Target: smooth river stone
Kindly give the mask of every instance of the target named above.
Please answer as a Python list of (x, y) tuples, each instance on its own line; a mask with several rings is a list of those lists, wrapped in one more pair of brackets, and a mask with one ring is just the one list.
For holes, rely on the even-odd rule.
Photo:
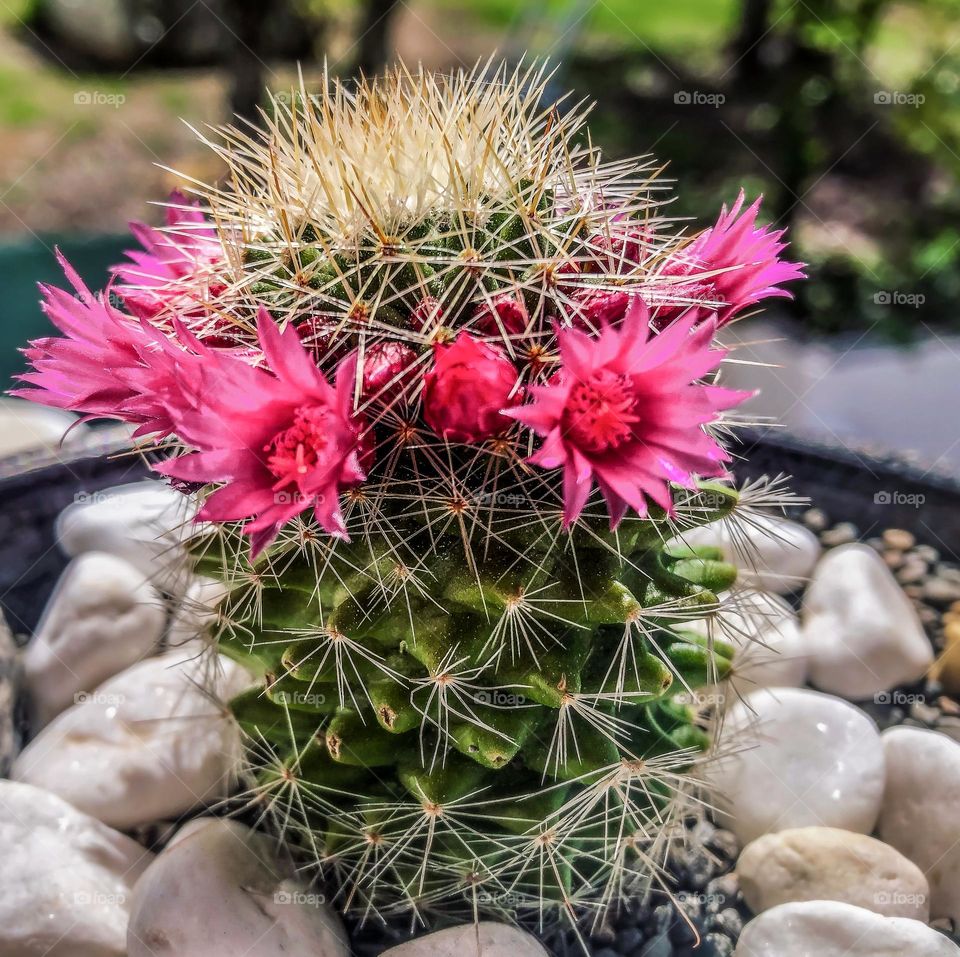
[(829, 827), (806, 827), (764, 835), (744, 847), (735, 869), (746, 903), (756, 914), (790, 901), (832, 900), (856, 905), (889, 917), (904, 917), (926, 922), (929, 918), (929, 887), (923, 871), (892, 847), (866, 835)]
[(480, 922), (444, 929), (396, 946), (384, 951), (381, 957), (548, 957), (548, 953), (534, 937), (514, 927), (494, 922)]
[(782, 904), (767, 911), (748, 923), (741, 934), (734, 957), (959, 957), (960, 949), (946, 937), (917, 920), (881, 916), (869, 910), (848, 904), (831, 901), (812, 901)]
[(806, 646), (800, 631), (798, 617), (786, 601), (776, 594), (738, 590), (731, 593), (712, 620), (703, 619), (683, 624), (683, 628), (705, 636), (711, 634), (734, 645), (733, 668), (729, 680), (732, 700), (764, 687), (800, 687), (805, 685), (808, 667)]
[(804, 526), (773, 514), (750, 515), (749, 521), (742, 519), (726, 519), (686, 531), (676, 540), (692, 547), (711, 546), (720, 548), (727, 559), (738, 567), (740, 584), (760, 591), (786, 594), (799, 589), (810, 576), (821, 554), (822, 547), (816, 536)]
[(13, 778), (48, 789), (105, 823), (122, 830), (178, 816), (196, 806), (225, 797), (234, 782), (242, 751), (238, 726), (209, 692), (226, 701), (250, 685), (251, 675), (231, 660), (186, 648), (140, 662), (99, 686), (82, 702), (59, 714), (23, 751), (13, 766)]
[(336, 957), (349, 957), (348, 942), (339, 917), (319, 893), (296, 879), (293, 865), (275, 854), (275, 842), (235, 821), (203, 819), (189, 824), (187, 834), (177, 837), (159, 856), (136, 885), (132, 901), (128, 940), (128, 957)]
[(195, 502), (160, 480), (145, 480), (92, 493), (64, 509), (58, 517), (55, 530), (58, 543), (67, 555), (73, 557), (88, 551), (102, 551), (121, 557), (133, 565), (161, 591), (181, 595), (194, 580), (183, 545), (184, 541), (198, 530), (193, 521), (196, 510)]
[(933, 650), (910, 601), (880, 556), (870, 546), (851, 544), (832, 549), (818, 565), (802, 602), (803, 634), (810, 651), (810, 681), (820, 689), (855, 700), (869, 699), (896, 686), (912, 683), (923, 676), (933, 662)]
[(744, 844), (770, 832), (819, 825), (870, 834), (878, 817), (884, 784), (884, 757), (877, 726), (864, 712), (839, 698), (804, 689), (776, 688), (756, 690), (727, 711), (718, 748), (718, 757), (708, 768), (709, 783), (724, 819)]
[(128, 916), (133, 887), (154, 856), (132, 840), (79, 811), (55, 795), (23, 783), (0, 780), (0, 957), (125, 957)]
[(107, 679), (155, 651), (162, 637), (166, 622), (166, 611), (159, 593), (144, 578), (141, 572), (124, 560), (103, 552), (89, 552), (75, 558), (64, 571), (45, 609), (36, 633), (28, 645), (24, 657), (25, 676), (30, 698), (33, 730), (37, 731), (59, 713)]
[(919, 866), (929, 881), (931, 895), (930, 912), (933, 919), (948, 917), (960, 922), (960, 744), (940, 732), (908, 727), (895, 727), (884, 732), (881, 739), (886, 759), (886, 785), (878, 825), (879, 836)]

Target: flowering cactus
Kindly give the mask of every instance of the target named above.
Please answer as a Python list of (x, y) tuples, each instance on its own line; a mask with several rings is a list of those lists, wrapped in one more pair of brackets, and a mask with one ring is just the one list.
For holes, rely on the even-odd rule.
[(457, 73), (443, 79), (402, 69), (352, 90), (332, 81), (315, 97), (302, 90), (274, 103), (262, 139), (228, 126), (210, 143), (229, 169), (222, 186), (192, 185), (200, 205), (172, 196), (165, 229), (135, 228), (143, 248), (116, 269), (112, 289), (125, 309), (93, 296), (65, 263), (76, 295), (44, 288), (45, 312), (64, 335), (31, 343), (23, 397), (130, 422), (166, 452), (156, 468), (200, 497), (197, 571), (225, 582), (217, 646), (253, 669), (260, 684), (230, 704), (248, 741), (248, 796), (263, 820), (333, 883), (345, 910), (409, 913), (425, 923), (436, 913), (597, 915), (655, 874), (675, 822), (690, 806), (708, 736), (688, 694), (730, 670), (730, 647), (683, 632), (683, 620), (712, 614), (735, 572), (713, 552), (663, 547), (666, 540), (738, 508), (721, 437), (744, 395), (717, 382), (727, 351), (714, 345), (716, 329), (802, 274), (799, 264), (783, 261), (780, 234), (756, 224), (759, 201), (742, 212), (743, 197), (709, 229), (690, 236), (666, 215), (659, 168), (636, 162), (608, 163), (581, 137), (584, 111), (544, 105), (544, 70)]

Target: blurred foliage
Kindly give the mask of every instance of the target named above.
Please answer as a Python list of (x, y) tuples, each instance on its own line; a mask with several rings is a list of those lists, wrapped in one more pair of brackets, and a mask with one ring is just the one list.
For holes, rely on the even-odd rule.
[[(790, 229), (796, 255), (810, 264), (814, 281), (802, 285), (795, 313), (809, 329), (831, 333), (875, 328), (901, 340), (926, 325), (959, 328), (960, 266), (960, 0), (687, 0), (670, 4), (647, 0), (411, 0), (397, 5), (404, 27), (392, 38), (409, 58), (432, 46), (438, 62), (481, 58), (495, 49), (508, 56), (548, 53), (561, 65), (554, 92), (574, 89), (599, 101), (591, 132), (611, 155), (652, 153), (670, 161), (668, 173), (681, 184), (674, 211), (706, 222), (744, 186), (750, 195), (764, 192), (766, 216)], [(374, 68), (393, 48), (381, 21), (391, 0), (284, 0), (293, 15), (317, 24), (320, 53), (335, 29), (349, 33), (338, 68)], [(0, 123), (7, 131), (63, 123), (73, 136), (95, 136), (93, 115), (65, 124), (69, 100), (46, 72), (29, 78), (23, 68), (0, 66)], [(171, 115), (191, 113), (189, 82), (167, 86), (160, 99)], [(0, 24), (29, 18), (46, 0), (1, 0)], [(242, 56), (232, 64), (233, 75), (247, 79), (245, 95), (251, 100), (263, 86)], [(226, 7), (256, 11), (258, 0), (215, 0)], [(714, 102), (678, 103), (678, 95), (693, 92)], [(96, 89), (111, 89), (97, 67)], [(249, 35), (261, 34), (253, 15)], [(162, 0), (135, 0), (141, 6)]]

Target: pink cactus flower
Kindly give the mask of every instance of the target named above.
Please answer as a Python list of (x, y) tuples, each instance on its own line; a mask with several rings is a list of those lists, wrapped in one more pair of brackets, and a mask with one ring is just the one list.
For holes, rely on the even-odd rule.
[(383, 398), (387, 398), (386, 391), (391, 395), (403, 388), (408, 377), (402, 374), (416, 361), (417, 354), (411, 347), (395, 340), (377, 342), (365, 350), (363, 366), (362, 387), (364, 395)]
[(320, 525), (333, 536), (348, 539), (339, 499), (340, 491), (365, 479), (362, 463), (365, 422), (352, 411), (356, 366), (355, 355), (341, 361), (332, 387), (311, 359), (292, 326), (282, 332), (262, 307), (256, 325), (268, 369), (256, 368), (235, 357), (196, 343), (203, 362), (182, 382), (177, 401), (169, 410), (178, 437), (196, 450), (160, 464), (156, 470), (187, 482), (223, 483), (206, 501), (197, 520), (223, 522), (245, 519), (254, 557), (273, 541), (284, 523), (311, 506)]
[(58, 250), (57, 257), (76, 295), (53, 287), (42, 287), (44, 313), (64, 335), (32, 341), (24, 351), (34, 370), (18, 377), (30, 387), (11, 391), (13, 395), (94, 417), (114, 418), (140, 425), (136, 434), (158, 433), (161, 437), (173, 431), (164, 400), (175, 385), (174, 371), (178, 366), (195, 368), (197, 357), (174, 345), (159, 331), (118, 311), (103, 297), (95, 297)]
[(529, 321), (529, 314), (521, 297), (514, 294), (501, 294), (493, 297), (489, 302), (482, 303), (474, 315), (473, 325), (477, 332), (486, 336), (520, 336), (526, 331)]
[(606, 500), (612, 529), (617, 526), (629, 507), (644, 517), (648, 512), (648, 499), (672, 511), (670, 483), (694, 488), (695, 476), (723, 476), (730, 456), (703, 427), (715, 421), (720, 411), (735, 406), (751, 394), (702, 384), (698, 380), (718, 366), (727, 353), (710, 347), (716, 324), (708, 320), (695, 329), (695, 318), (683, 317), (657, 336), (649, 328), (649, 308), (638, 298), (633, 299), (620, 326), (606, 326), (595, 339), (570, 327), (557, 331), (562, 364), (558, 375), (547, 385), (530, 387), (533, 403), (504, 412), (532, 429), (545, 440), (529, 461), (546, 469), (562, 468), (564, 481), (564, 523), (567, 528), (580, 517), (595, 481)]
[(435, 345), (434, 366), (424, 375), (423, 408), (424, 419), (434, 432), (446, 440), (467, 443), (475, 443), (501, 433), (512, 424), (502, 411), (522, 401), (516, 368), (499, 348), (476, 340), (468, 333), (462, 331), (452, 343)]
[(130, 223), (131, 231), (142, 246), (142, 250), (130, 250), (125, 253), (131, 262), (113, 267), (112, 272), (121, 281), (115, 288), (127, 308), (141, 318), (150, 319), (165, 308), (181, 317), (188, 316), (202, 308), (201, 298), (205, 293), (215, 297), (224, 287), (218, 280), (214, 268), (224, 257), (223, 249), (215, 229), (200, 210), (191, 206), (182, 194), (176, 191), (171, 194), (166, 212), (167, 231), (161, 231), (140, 222)]
[[(792, 298), (792, 293), (780, 287), (783, 283), (805, 277), (802, 263), (781, 259), (780, 255), (788, 244), (780, 240), (786, 230), (773, 230), (768, 226), (756, 226), (756, 220), (763, 197), (758, 197), (746, 210), (741, 211), (745, 197), (741, 189), (736, 202), (728, 212), (725, 205), (715, 225), (702, 232), (682, 252), (682, 261), (687, 272), (696, 275), (693, 281), (710, 284), (708, 297), (714, 304), (696, 308), (701, 319), (716, 313), (719, 326), (728, 323), (749, 306), (771, 297)], [(683, 286), (675, 286), (677, 292), (682, 292)]]

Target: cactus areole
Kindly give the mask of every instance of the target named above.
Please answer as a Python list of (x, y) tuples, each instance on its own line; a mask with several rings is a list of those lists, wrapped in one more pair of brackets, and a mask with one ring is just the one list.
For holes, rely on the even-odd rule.
[(802, 275), (801, 265), (780, 258), (786, 244), (740, 199), (702, 232), (671, 219), (661, 166), (641, 161), (606, 162), (584, 134), (584, 109), (546, 100), (547, 73), (539, 66), (514, 72), (489, 65), (440, 77), (403, 69), (349, 88), (334, 80), (275, 99), (260, 135), (228, 127), (207, 140), (228, 168), (219, 186), (195, 183), (169, 200), (166, 228), (134, 227), (141, 246), (116, 268), (108, 294), (92, 295), (64, 261), (73, 293), (44, 287), (44, 309), (63, 335), (31, 343), (20, 395), (48, 404), (136, 423), (139, 441), (168, 453), (157, 467), (202, 503), (192, 549), (198, 574), (224, 581), (215, 645), (253, 670), (259, 683), (230, 704), (248, 745), (241, 795), (348, 911), (409, 914), (415, 922), (528, 915), (590, 922), (655, 877), (677, 823), (691, 806), (710, 737), (695, 693), (730, 671), (731, 647), (684, 630), (684, 621), (711, 616), (736, 573), (716, 552), (664, 546), (698, 524), (734, 517), (743, 506), (729, 480), (722, 437), (745, 394), (724, 388), (716, 329)]

